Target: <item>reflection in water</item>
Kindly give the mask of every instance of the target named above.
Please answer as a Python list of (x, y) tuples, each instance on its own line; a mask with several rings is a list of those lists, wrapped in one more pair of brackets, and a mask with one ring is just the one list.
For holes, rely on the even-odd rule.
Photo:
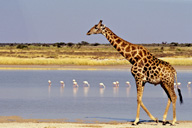
[(126, 92), (128, 98), (129, 96), (131, 87), (130, 86), (126, 88)]
[(100, 95), (102, 98), (104, 93), (105, 89), (106, 88), (100, 88)]
[(51, 85), (49, 85), (48, 88), (48, 93), (50, 97), (51, 89)]
[(60, 96), (63, 96), (64, 88), (64, 86), (61, 86), (60, 89)]
[(114, 97), (118, 96), (119, 88), (120, 87), (113, 87), (113, 96), (116, 96)]
[(89, 90), (89, 87), (84, 87), (84, 95), (86, 98)]
[(78, 87), (74, 87), (73, 90), (73, 96), (76, 97), (78, 91)]
[(191, 87), (189, 85), (188, 90), (188, 96), (191, 97)]
[(102, 97), (104, 93), (105, 87), (106, 86), (102, 83), (99, 84), (100, 92), (100, 96)]

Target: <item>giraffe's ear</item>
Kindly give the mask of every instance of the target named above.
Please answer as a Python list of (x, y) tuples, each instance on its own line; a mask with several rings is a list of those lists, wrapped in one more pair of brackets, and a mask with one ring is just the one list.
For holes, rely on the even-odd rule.
[(104, 30), (106, 26), (102, 24), (101, 26), (102, 30)]

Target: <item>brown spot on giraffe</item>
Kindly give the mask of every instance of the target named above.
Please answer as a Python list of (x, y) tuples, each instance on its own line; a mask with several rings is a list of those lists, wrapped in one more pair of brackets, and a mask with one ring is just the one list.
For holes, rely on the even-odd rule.
[(136, 47), (134, 46), (130, 47), (132, 48), (132, 51), (136, 50)]
[(118, 37), (119, 36), (114, 35), (114, 39), (115, 41)]
[(115, 48), (118, 49), (116, 50), (120, 52), (121, 50), (121, 48), (120, 47)]
[(114, 48), (117, 48), (117, 45), (114, 41), (114, 46), (113, 44)]
[(118, 43), (118, 45), (121, 41), (118, 37), (116, 41)]
[(148, 61), (146, 57), (143, 58), (144, 62), (145, 63), (149, 62)]
[[(177, 74), (175, 69), (168, 63), (164, 61), (158, 59), (149, 52), (145, 47), (137, 45), (131, 43), (126, 41), (119, 37), (108, 28), (103, 25), (102, 20), (96, 25), (97, 27), (93, 26), (87, 33), (87, 35), (96, 34), (103, 34), (110, 42), (114, 47), (118, 51), (132, 64), (131, 72), (134, 78), (135, 78), (137, 90), (137, 111), (136, 118), (133, 124), (137, 125), (136, 124), (139, 122), (139, 118), (140, 108), (141, 106), (144, 110), (152, 120), (157, 121), (157, 120), (147, 109), (144, 105), (142, 101), (142, 97), (145, 84), (147, 82), (155, 85), (160, 84), (166, 93), (168, 97), (167, 107), (163, 116), (163, 122), (166, 123), (166, 119), (168, 110), (171, 103), (172, 101), (173, 109), (173, 119), (172, 124), (174, 125), (176, 121), (176, 101), (177, 97), (174, 91), (174, 81), (175, 79), (177, 84)], [(182, 96), (179, 88), (177, 88), (179, 93), (180, 99), (181, 104), (182, 102)]]
[(132, 51), (131, 53), (133, 58), (137, 53), (137, 51)]
[(143, 53), (140, 49), (139, 51), (139, 55), (142, 57), (143, 57)]
[(140, 62), (138, 64), (139, 67), (143, 67), (144, 65), (143, 60), (140, 60)]
[(147, 51), (145, 50), (143, 50), (144, 56), (148, 55), (147, 54)]
[(121, 44), (121, 47), (123, 47), (123, 50), (126, 45), (125, 41), (124, 43), (123, 41)]
[(124, 56), (125, 54), (125, 58), (131, 58), (131, 53), (125, 53)]
[(129, 45), (125, 48), (125, 52), (130, 52), (130, 45)]

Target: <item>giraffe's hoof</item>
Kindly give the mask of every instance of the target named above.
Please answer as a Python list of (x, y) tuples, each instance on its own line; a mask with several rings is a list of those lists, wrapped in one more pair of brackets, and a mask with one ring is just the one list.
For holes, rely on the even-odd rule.
[(138, 122), (133, 122), (132, 125), (138, 125), (140, 123)]
[(158, 123), (159, 123), (159, 122), (158, 118), (155, 118), (155, 122)]
[(171, 122), (170, 126), (176, 126), (174, 122), (174, 124), (172, 123)]
[(177, 121), (174, 121), (169, 125), (174, 126), (175, 126), (176, 122)]
[(169, 121), (163, 121), (163, 125), (169, 124)]

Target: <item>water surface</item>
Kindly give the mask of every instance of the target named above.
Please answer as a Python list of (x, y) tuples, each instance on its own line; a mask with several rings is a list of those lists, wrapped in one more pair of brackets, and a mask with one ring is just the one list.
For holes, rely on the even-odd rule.
[[(24, 118), (31, 118), (54, 119), (66, 118), (70, 121), (75, 121), (75, 119), (108, 121), (112, 120), (121, 121), (134, 120), (136, 115), (136, 93), (135, 82), (129, 70), (96, 70), (92, 71), (84, 70), (0, 70), (0, 116), (10, 116), (14, 115), (23, 117)], [(167, 97), (163, 90), (159, 85), (155, 86), (150, 84), (146, 84), (143, 97), (143, 102), (145, 105), (153, 115), (161, 120), (167, 103)], [(177, 100), (177, 120), (191, 120), (191, 116), (192, 112), (191, 108), (192, 104), (191, 100), (192, 100), (191, 90), (187, 86), (187, 82), (192, 80), (192, 71), (178, 71), (178, 80), (181, 84), (182, 94), (184, 98), (184, 104), (181, 106)], [(141, 108), (140, 119), (150, 119)], [(73, 88), (72, 79), (74, 79), (79, 83), (79, 88)], [(168, 120), (172, 120), (172, 106), (171, 104), (168, 114)], [(115, 81), (119, 81), (121, 87), (117, 88), (114, 88), (112, 83)], [(90, 87), (83, 87), (83, 81), (87, 80), (90, 84)], [(99, 83), (105, 83), (106, 89), (99, 88)], [(61, 80), (65, 82), (65, 87), (62, 89), (60, 82)], [(125, 82), (130, 81), (132, 87), (128, 88)], [(48, 80), (52, 81), (51, 88), (48, 83)]]

